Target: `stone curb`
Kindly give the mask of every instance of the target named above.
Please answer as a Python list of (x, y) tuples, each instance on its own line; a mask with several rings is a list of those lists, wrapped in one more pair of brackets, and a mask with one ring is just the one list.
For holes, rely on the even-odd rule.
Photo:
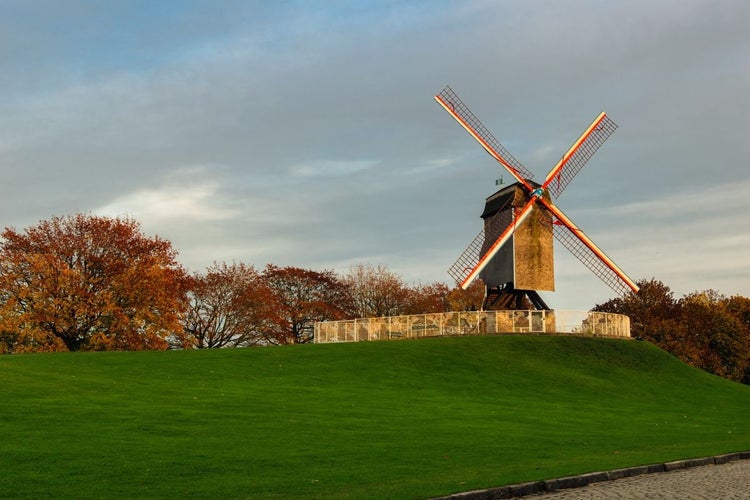
[(514, 498), (543, 493), (554, 492), (559, 490), (586, 486), (590, 484), (646, 474), (664, 472), (708, 465), (723, 464), (740, 460), (750, 460), (750, 451), (746, 451), (701, 458), (683, 460), (598, 472), (541, 481), (536, 481), (521, 483), (499, 487), (460, 493), (435, 498), (432, 500), (490, 500)]

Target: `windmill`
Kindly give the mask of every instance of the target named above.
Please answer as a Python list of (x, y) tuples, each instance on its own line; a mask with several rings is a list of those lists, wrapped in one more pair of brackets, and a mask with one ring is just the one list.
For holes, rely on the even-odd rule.
[(509, 153), (459, 98), (448, 85), (434, 99), (497, 161), (509, 172), (516, 181), (487, 198), (482, 216), (485, 226), (450, 269), (449, 273), (464, 290), (479, 277), (486, 285), (483, 307), (520, 308), (527, 298), (538, 309), (549, 309), (539, 295), (538, 290), (554, 291), (553, 236), (598, 277), (621, 296), (629, 291), (638, 292), (638, 286), (553, 203), (552, 198), (558, 198), (580, 170), (617, 127), (604, 112), (598, 116), (549, 172), (541, 184), (533, 181), (533, 174)]

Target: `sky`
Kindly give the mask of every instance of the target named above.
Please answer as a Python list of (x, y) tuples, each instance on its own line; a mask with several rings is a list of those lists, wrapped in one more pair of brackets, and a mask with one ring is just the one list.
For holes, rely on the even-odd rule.
[[(201, 272), (214, 262), (243, 262), (261, 269), (268, 263), (344, 273), (355, 264), (383, 265), (411, 284), (452, 283), (446, 271), (480, 230), (484, 199), (497, 190), (495, 179), (510, 177), (432, 98), (448, 84), (519, 161), (541, 179), (599, 112), (604, 110), (619, 127), (555, 203), (634, 280), (657, 278), (678, 296), (706, 289), (750, 297), (750, 30), (750, 3), (745, 0), (635, 0), (626, 2), (505, 0), (493, 1), (304, 1), (0, 0), (0, 227), (26, 228), (53, 217), (79, 213), (136, 219), (146, 235), (169, 239), (189, 272)], [(556, 291), (541, 294), (552, 308), (585, 310), (616, 295), (560, 245), (556, 245)]]

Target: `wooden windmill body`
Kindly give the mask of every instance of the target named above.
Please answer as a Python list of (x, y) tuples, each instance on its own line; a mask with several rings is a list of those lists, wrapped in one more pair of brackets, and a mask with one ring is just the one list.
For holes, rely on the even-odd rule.
[(533, 174), (509, 153), (458, 97), (449, 86), (434, 97), (438, 103), (466, 129), (494, 159), (498, 161), (517, 181), (487, 198), (482, 216), (484, 223), (483, 229), (449, 270), (449, 273), (464, 290), (478, 277), (486, 284), (484, 307), (511, 309), (524, 308), (527, 300), (537, 309), (549, 309), (536, 291), (554, 291), (554, 265), (553, 236), (560, 242), (595, 274), (618, 293), (637, 292), (639, 287), (552, 202), (553, 195), (556, 199), (589, 159), (615, 130), (617, 126), (602, 112), (598, 116), (551, 170), (542, 184), (532, 181)]
[[(554, 291), (554, 258), (552, 220), (550, 213), (540, 206), (536, 206), (525, 220), (516, 227), (509, 239), (498, 251), (478, 275), (486, 287), (485, 308), (492, 307), (504, 309), (513, 308), (523, 308), (528, 300), (536, 309), (550, 309), (536, 291)], [(503, 229), (513, 224), (519, 210), (529, 202), (529, 195), (521, 184), (515, 183), (504, 188), (487, 198), (483, 212), (481, 216), (484, 222), (484, 240), (481, 253), (486, 253), (499, 236)]]

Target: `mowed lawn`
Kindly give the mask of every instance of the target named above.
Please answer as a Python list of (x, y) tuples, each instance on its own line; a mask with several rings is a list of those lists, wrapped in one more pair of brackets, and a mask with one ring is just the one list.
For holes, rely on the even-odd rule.
[(40, 354), (0, 356), (0, 498), (421, 498), (530, 480), (750, 449), (750, 387), (723, 380), (690, 367), (649, 344), (637, 341), (560, 337), (492, 336), (208, 351)]

